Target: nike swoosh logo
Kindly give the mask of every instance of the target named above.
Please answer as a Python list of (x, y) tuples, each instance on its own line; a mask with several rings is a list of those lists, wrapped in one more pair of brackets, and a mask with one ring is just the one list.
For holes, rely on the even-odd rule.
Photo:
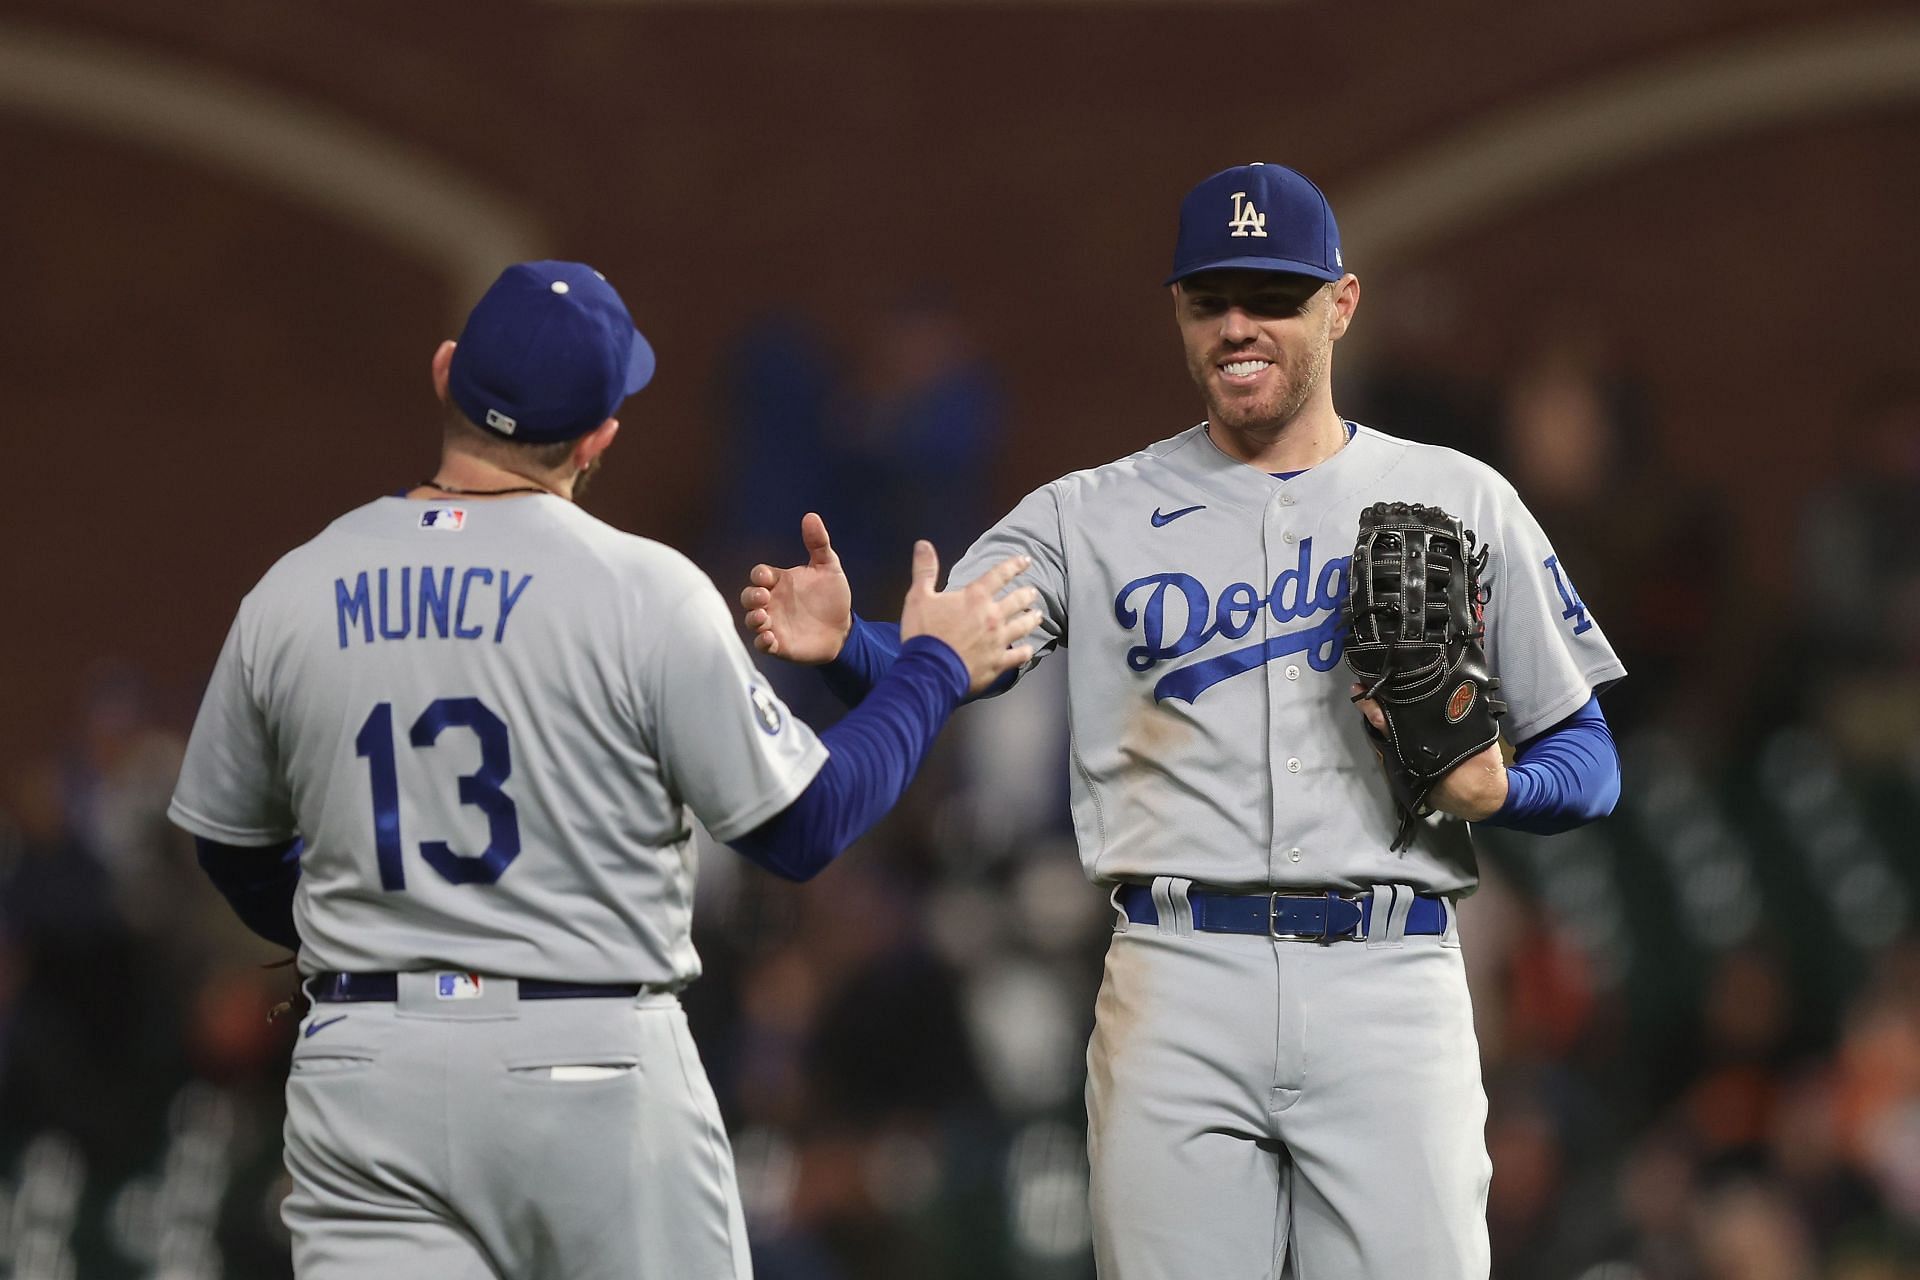
[(304, 1033), (305, 1038), (310, 1038), (319, 1031), (345, 1019), (349, 1015), (339, 1015), (326, 1021), (310, 1023)]
[(1204, 504), (1199, 504), (1167, 513), (1162, 513), (1157, 507), (1150, 517), (1152, 525), (1157, 528), (1162, 527), (1188, 514), (1205, 508)]

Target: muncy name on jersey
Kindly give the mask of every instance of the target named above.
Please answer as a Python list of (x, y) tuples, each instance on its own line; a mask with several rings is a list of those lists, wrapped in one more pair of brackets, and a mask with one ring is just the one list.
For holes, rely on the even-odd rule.
[(479, 640), (490, 634), (495, 645), (502, 641), (510, 615), (533, 578), (531, 574), (514, 575), (509, 569), (436, 567), (422, 565), (359, 571), (351, 580), (344, 577), (333, 580), (339, 648), (346, 649), (354, 638), (369, 645), (379, 641), (429, 637)]
[(1154, 700), (1177, 699), (1191, 702), (1215, 684), (1288, 654), (1305, 653), (1313, 670), (1325, 672), (1338, 664), (1344, 647), (1340, 607), (1349, 591), (1350, 555), (1328, 560), (1314, 572), (1311, 537), (1299, 541), (1297, 564), (1280, 572), (1265, 593), (1251, 583), (1234, 582), (1215, 595), (1196, 576), (1176, 572), (1153, 573), (1133, 579), (1120, 588), (1114, 602), (1114, 618), (1124, 629), (1141, 632), (1142, 643), (1129, 649), (1125, 660), (1133, 671), (1145, 673), (1159, 664), (1194, 653), (1220, 637), (1235, 641), (1249, 634), (1264, 609), (1278, 623), (1288, 623), (1328, 612), (1321, 622), (1190, 663), (1166, 674), (1155, 684)]

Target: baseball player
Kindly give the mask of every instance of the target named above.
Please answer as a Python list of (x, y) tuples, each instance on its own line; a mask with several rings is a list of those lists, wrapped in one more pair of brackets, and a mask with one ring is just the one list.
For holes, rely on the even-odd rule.
[(933, 548), (917, 545), (900, 658), (858, 711), (820, 736), (796, 721), (756, 672), (712, 581), (676, 551), (603, 525), (570, 500), (620, 429), (613, 411), (651, 377), (655, 358), (605, 278), (578, 263), (530, 262), (506, 270), (431, 362), (436, 391), (449, 408), (440, 463), (428, 481), (350, 512), (277, 563), (241, 605), (200, 709), (169, 815), (199, 839), (201, 862), (252, 928), (297, 950), (310, 1006), (292, 1057), (285, 1138), (293, 1189), (283, 1208), (302, 1280), (708, 1279), (750, 1275), (731, 1152), (675, 994), (699, 972), (689, 937), (695, 817), (718, 839), (789, 879), (808, 878), (894, 803), (950, 709), (1030, 654), (1032, 590), (1004, 590), (1026, 559), (1012, 555), (963, 590), (935, 593)]
[[(1207, 421), (1104, 466), (1066, 476), (1035, 491), (976, 543), (955, 571), (964, 574), (1019, 550), (1033, 561), (1017, 580), (1040, 590), (1039, 657), (1070, 644), (1071, 802), (1083, 865), (1117, 909), (1087, 1062), (1096, 1265), (1107, 1280), (1291, 1276), (1301, 1280), (1450, 1279), (1487, 1276), (1485, 1106), (1454, 907), (1477, 881), (1469, 821), (1556, 832), (1609, 812), (1618, 792), (1618, 763), (1595, 693), (1625, 672), (1545, 536), (1508, 483), (1479, 461), (1342, 420), (1330, 395), (1331, 356), (1360, 302), (1326, 198), (1303, 175), (1258, 163), (1210, 176), (1185, 198), (1169, 288), (1188, 367), (1206, 405)], [(1461, 518), (1490, 552), (1484, 573), (1486, 643), (1518, 754), (1509, 768), (1496, 742), (1446, 774), (1398, 853), (1399, 816), (1365, 726), (1383, 727), (1378, 705), (1349, 703), (1357, 687), (1343, 665), (1342, 608), (1361, 510), (1378, 501), (1433, 504)], [(740, 599), (760, 650), (824, 667), (836, 685), (857, 694), (890, 670), (896, 641), (889, 628), (857, 618), (823, 523), (804, 521), (805, 564), (754, 567)]]

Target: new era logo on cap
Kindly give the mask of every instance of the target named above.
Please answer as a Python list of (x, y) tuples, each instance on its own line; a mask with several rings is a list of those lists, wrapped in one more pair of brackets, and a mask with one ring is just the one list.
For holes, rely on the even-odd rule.
[(1163, 282), (1170, 284), (1203, 271), (1233, 269), (1284, 272), (1333, 281), (1344, 275), (1337, 227), (1330, 206), (1318, 188), (1304, 176), (1285, 166), (1254, 163), (1225, 170), (1206, 179), (1188, 194), (1181, 207), (1173, 273)]

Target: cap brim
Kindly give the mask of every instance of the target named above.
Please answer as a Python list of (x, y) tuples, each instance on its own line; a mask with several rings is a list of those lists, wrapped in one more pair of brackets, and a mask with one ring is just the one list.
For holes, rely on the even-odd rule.
[(1301, 261), (1254, 256), (1208, 261), (1177, 269), (1163, 281), (1163, 285), (1170, 285), (1194, 275), (1217, 270), (1248, 270), (1303, 275), (1329, 282), (1341, 279), (1343, 273), (1330, 271), (1323, 266)]
[(644, 337), (635, 329), (629, 356), (626, 380), (625, 394), (629, 396), (640, 390), (649, 383), (656, 370), (656, 358), (653, 349)]

